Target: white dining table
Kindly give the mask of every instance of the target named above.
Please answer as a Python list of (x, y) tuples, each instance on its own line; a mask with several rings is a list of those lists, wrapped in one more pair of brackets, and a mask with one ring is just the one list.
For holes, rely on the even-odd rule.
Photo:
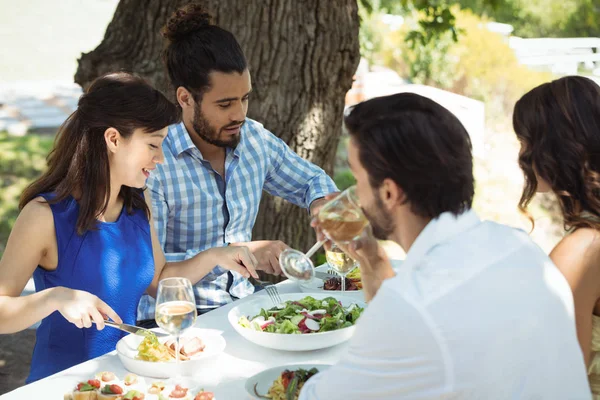
[[(256, 345), (239, 335), (230, 324), (227, 317), (229, 310), (242, 302), (248, 301), (259, 296), (268, 296), (264, 290), (198, 317), (195, 326), (199, 328), (206, 328), (219, 330), (226, 341), (226, 347), (223, 353), (206, 368), (194, 373), (193, 380), (200, 387), (214, 392), (216, 400), (234, 400), (252, 398), (246, 393), (245, 383), (248, 378), (259, 372), (276, 366), (300, 363), (333, 364), (338, 360), (348, 346), (348, 342), (326, 349), (300, 352), (273, 350)], [(20, 400), (41, 398), (46, 399), (63, 399), (64, 394), (72, 390), (78, 382), (93, 378), (96, 373), (103, 371), (111, 371), (122, 379), (128, 372), (124, 367), (115, 351), (77, 365), (46, 378), (24, 386), (0, 396), (0, 400)], [(276, 284), (280, 293), (300, 293), (299, 284), (289, 281)]]

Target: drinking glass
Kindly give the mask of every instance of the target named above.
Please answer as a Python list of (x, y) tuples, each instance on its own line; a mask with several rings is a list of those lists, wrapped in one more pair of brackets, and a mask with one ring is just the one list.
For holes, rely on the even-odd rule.
[[(345, 244), (350, 242), (360, 236), (361, 232), (368, 223), (368, 221), (361, 208), (356, 193), (356, 187), (352, 186), (341, 193), (322, 207), (317, 216), (321, 228), (326, 237), (332, 241)], [(314, 275), (314, 266), (310, 258), (325, 242), (325, 239), (316, 243), (306, 254), (294, 249), (287, 249), (282, 252), (279, 259), (282, 270), (289, 279), (297, 281), (308, 281), (313, 279)]]
[(159, 282), (156, 302), (155, 319), (159, 327), (175, 337), (176, 345), (176, 355), (177, 375), (174, 380), (177, 381), (181, 380), (179, 366), (179, 362), (180, 346), (179, 342), (180, 336), (183, 332), (194, 325), (197, 315), (194, 293), (191, 282), (186, 278), (174, 277), (164, 279)]
[(337, 275), (340, 276), (341, 282), (341, 286), (340, 290), (345, 293), (346, 289), (346, 275), (358, 266), (357, 262), (336, 245), (332, 245), (331, 249), (326, 251), (326, 259), (328, 264), (330, 268), (334, 270)]

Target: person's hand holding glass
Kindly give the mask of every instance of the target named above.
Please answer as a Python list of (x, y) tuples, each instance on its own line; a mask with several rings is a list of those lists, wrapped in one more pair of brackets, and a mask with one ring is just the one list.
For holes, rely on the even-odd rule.
[[(325, 235), (326, 239), (319, 241), (305, 254), (297, 250), (289, 249), (282, 252), (280, 256), (280, 264), (283, 273), (291, 280), (306, 281), (312, 280), (314, 276), (314, 266), (310, 258), (328, 239), (341, 244), (350, 242), (359, 236), (368, 223), (368, 221), (359, 204), (356, 189), (353, 185), (325, 204), (320, 210), (317, 217), (319, 227)], [(344, 273), (345, 275), (349, 270)]]

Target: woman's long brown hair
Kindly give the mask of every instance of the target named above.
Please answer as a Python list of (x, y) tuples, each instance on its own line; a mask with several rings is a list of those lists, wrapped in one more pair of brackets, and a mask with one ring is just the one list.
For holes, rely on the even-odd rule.
[[(97, 218), (106, 211), (110, 194), (110, 175), (108, 155), (104, 134), (109, 127), (115, 128), (123, 137), (130, 138), (136, 128), (148, 133), (158, 131), (179, 120), (179, 110), (162, 94), (139, 77), (128, 73), (113, 73), (97, 78), (90, 86), (86, 93), (80, 97), (77, 110), (69, 116), (59, 129), (54, 145), (47, 159), (48, 168), (41, 177), (28, 186), (22, 194), (19, 205), (21, 209), (28, 203), (43, 193), (55, 193), (51, 203), (57, 203), (76, 193), (80, 209), (76, 226), (79, 234), (96, 227)], [(141, 209), (149, 216), (149, 211), (140, 189), (123, 186), (119, 193), (129, 214), (134, 208)]]
[(600, 87), (592, 80), (578, 76), (568, 76), (537, 87), (526, 94), (516, 103), (513, 116), (513, 124), (516, 134), (522, 145), (519, 164), (525, 175), (525, 184), (519, 204), (521, 211), (525, 212), (537, 189), (539, 177), (548, 183), (558, 199), (563, 217), (565, 229), (584, 227), (600, 229)]

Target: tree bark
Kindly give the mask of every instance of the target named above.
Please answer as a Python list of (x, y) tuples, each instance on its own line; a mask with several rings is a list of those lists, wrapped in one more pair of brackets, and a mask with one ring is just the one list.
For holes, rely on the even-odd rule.
[[(253, 82), (253, 95), (250, 102), (248, 116), (264, 124), (266, 128), (281, 138), (302, 157), (322, 167), (329, 175), (333, 172), (336, 150), (340, 138), (345, 95), (352, 85), (352, 79), (359, 61), (358, 29), (359, 25), (356, 0), (207, 0), (203, 2), (215, 18), (215, 22), (235, 35), (246, 53)], [(173, 89), (169, 87), (161, 56), (164, 43), (158, 32), (173, 11), (189, 1), (185, 0), (121, 0), (108, 27), (103, 41), (94, 51), (82, 55), (74, 80), (83, 87), (103, 73), (119, 70), (133, 71), (145, 76), (158, 88), (173, 99)], [(306, 211), (265, 193), (253, 233), (253, 239), (280, 239), (295, 248), (306, 250), (314, 243), (315, 238)]]

